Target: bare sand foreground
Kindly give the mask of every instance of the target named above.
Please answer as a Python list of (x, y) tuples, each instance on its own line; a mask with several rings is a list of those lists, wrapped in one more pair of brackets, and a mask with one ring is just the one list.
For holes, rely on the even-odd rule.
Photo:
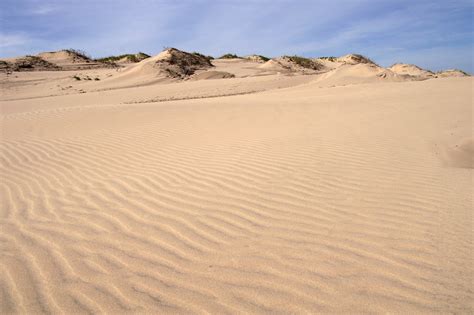
[[(324, 74), (286, 74), (277, 62), (261, 64), (249, 61), (214, 61), (215, 69), (190, 80), (162, 82), (149, 76), (146, 60), (123, 70), (109, 69), (16, 73), (2, 78), (1, 110), (0, 313), (237, 313), (473, 313), (473, 299), (473, 80), (470, 76), (403, 81), (395, 73), (361, 64), (345, 64)], [(93, 80), (73, 79), (73, 75), (88, 76)]]

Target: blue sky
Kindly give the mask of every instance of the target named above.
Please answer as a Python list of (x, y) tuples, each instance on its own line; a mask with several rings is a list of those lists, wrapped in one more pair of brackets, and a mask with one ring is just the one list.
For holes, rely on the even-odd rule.
[(11, 0), (0, 0), (0, 57), (8, 57), (69, 48), (81, 49), (94, 57), (141, 51), (155, 55), (165, 47), (174, 47), (189, 51), (196, 51), (216, 56), (229, 52), (241, 55), (257, 53), (269, 56), (277, 56), (285, 54), (297, 54), (310, 57), (360, 53), (368, 56), (383, 66), (388, 66), (396, 62), (414, 63), (426, 68), (434, 70), (457, 68), (473, 73), (473, 0), (260, 0), (175, 0)]

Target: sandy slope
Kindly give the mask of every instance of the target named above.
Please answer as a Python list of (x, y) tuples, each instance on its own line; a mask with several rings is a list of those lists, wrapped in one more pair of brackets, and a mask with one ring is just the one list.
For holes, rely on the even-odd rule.
[[(24, 86), (2, 95), (1, 114), (0, 303), (0, 313), (129, 313), (133, 312), (188, 313), (363, 313), (448, 312), (469, 313), (473, 311), (472, 220), (472, 87), (472, 78), (451, 78), (412, 82), (378, 83), (366, 77), (349, 86), (328, 87), (313, 76), (275, 76), (213, 80), (28, 99), (20, 97), (31, 92)], [(191, 99), (168, 102), (136, 103), (147, 99), (177, 97), (184, 93)], [(247, 93), (258, 84), (262, 88), (252, 94), (218, 97), (238, 88)], [(348, 75), (337, 71), (346, 85)]]

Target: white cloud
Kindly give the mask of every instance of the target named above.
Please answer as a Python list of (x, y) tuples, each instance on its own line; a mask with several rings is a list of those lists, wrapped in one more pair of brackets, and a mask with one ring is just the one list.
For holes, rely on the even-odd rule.
[(46, 15), (51, 13), (57, 10), (57, 8), (53, 6), (49, 5), (44, 5), (33, 8), (30, 12), (31, 14), (36, 15)]
[(25, 35), (21, 34), (4, 34), (0, 33), (0, 46), (1, 48), (10, 47), (21, 46), (26, 44), (29, 42), (29, 38)]

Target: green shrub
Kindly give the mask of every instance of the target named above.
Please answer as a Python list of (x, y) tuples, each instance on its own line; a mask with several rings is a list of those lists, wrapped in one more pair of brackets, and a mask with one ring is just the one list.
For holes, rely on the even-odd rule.
[(319, 59), (327, 60), (333, 62), (335, 62), (337, 59), (337, 57), (331, 56), (322, 56), (324, 57), (319, 57)]
[(91, 59), (91, 58), (85, 51), (71, 48), (67, 49), (64, 50), (70, 53), (73, 54), (74, 54), (85, 59)]
[(237, 59), (235, 58), (241, 59), (241, 57), (240, 57), (235, 54), (234, 54), (229, 53), (225, 54), (218, 58), (219, 59)]
[(136, 54), (124, 54), (115, 56), (111, 56), (100, 58), (95, 59), (95, 61), (100, 62), (112, 63), (124, 58), (127, 58), (129, 61), (134, 62), (138, 62), (145, 59), (150, 57), (151, 56), (142, 52), (140, 52)]
[(193, 52), (192, 54), (200, 57), (205, 58), (210, 61), (211, 60), (215, 59), (214, 58), (214, 57), (208, 55), (208, 56), (205, 55), (197, 52)]
[(374, 61), (367, 57), (363, 55), (359, 54), (353, 54), (352, 57), (352, 59), (358, 61), (356, 62), (365, 63), (370, 63), (376, 65), (377, 65)]
[(291, 61), (304, 68), (310, 69), (317, 70), (321, 68), (321, 65), (318, 63), (308, 58), (294, 55), (295, 56), (286, 56), (282, 57), (285, 58)]

